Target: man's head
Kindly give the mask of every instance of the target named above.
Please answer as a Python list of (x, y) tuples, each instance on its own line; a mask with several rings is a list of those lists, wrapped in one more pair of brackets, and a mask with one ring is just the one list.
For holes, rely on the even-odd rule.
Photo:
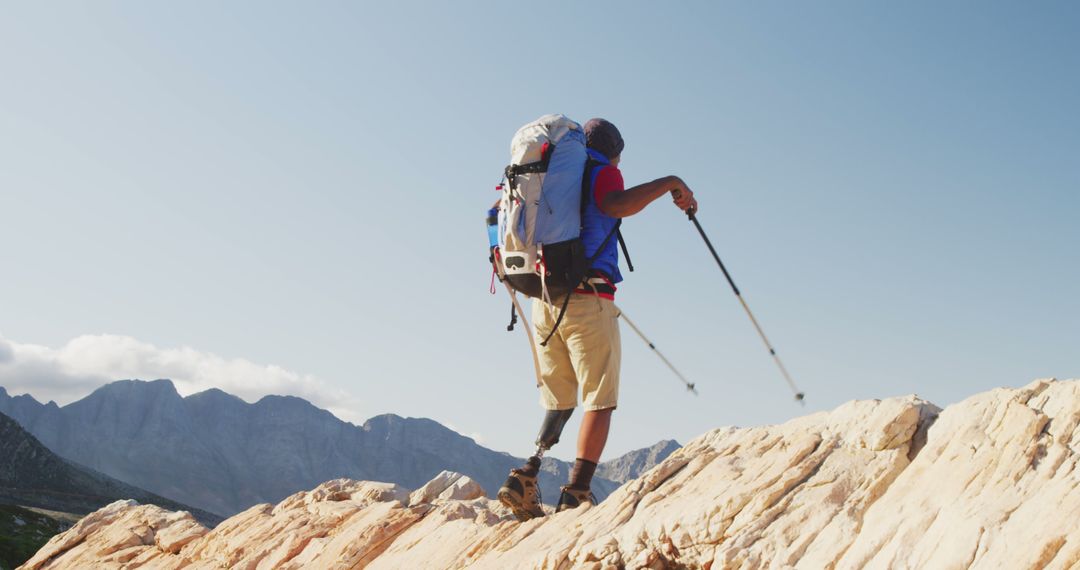
[(617, 163), (624, 148), (624, 141), (618, 129), (610, 122), (601, 118), (592, 118), (585, 124), (584, 129), (588, 147), (603, 154), (613, 163)]

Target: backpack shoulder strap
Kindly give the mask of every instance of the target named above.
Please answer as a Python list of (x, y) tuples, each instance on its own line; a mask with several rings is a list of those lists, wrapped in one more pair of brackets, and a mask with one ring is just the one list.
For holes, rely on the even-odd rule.
[(601, 168), (606, 165), (590, 157), (586, 162), (583, 176), (582, 177), (581, 214), (584, 215), (588, 204), (591, 198), (591, 193), (593, 189), (595, 180)]
[[(608, 165), (597, 160), (590, 156), (586, 162), (585, 171), (582, 180), (582, 199), (581, 204), (582, 224), (584, 224), (584, 216), (588, 203), (591, 198), (590, 194), (593, 189), (595, 182), (601, 168)], [(633, 273), (634, 269), (621, 229), (621, 218), (615, 226), (614, 231), (627, 264), (628, 270)], [(606, 239), (598, 252), (602, 250), (610, 238), (610, 234)], [(589, 265), (595, 260), (590, 260)]]

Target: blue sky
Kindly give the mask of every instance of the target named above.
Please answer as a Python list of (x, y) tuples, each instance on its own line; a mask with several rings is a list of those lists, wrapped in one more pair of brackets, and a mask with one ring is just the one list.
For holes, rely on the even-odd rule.
[[(164, 351), (180, 349), (253, 364), (218, 383), (249, 398), (292, 390), (357, 421), (382, 412), (434, 418), (501, 450), (527, 455), (541, 418), (524, 335), (506, 333), (507, 295), (489, 296), (483, 220), (516, 127), (549, 111), (616, 122), (627, 140), (621, 168), (629, 184), (677, 173), (698, 193), (702, 223), (808, 400), (797, 407), (693, 228), (665, 199), (623, 225), (637, 269), (619, 291), (618, 303), (702, 392), (693, 399), (625, 326), (622, 398), (607, 457), (669, 437), (685, 441), (715, 426), (770, 424), (852, 400), (915, 393), (943, 405), (992, 387), (1080, 376), (1080, 113), (1079, 9), (1073, 3), (776, 3), (551, 3), (549, 13), (502, 3), (164, 3), (6, 4), (0, 25), (0, 241), (0, 335), (11, 345), (55, 351), (82, 335), (119, 335), (37, 369), (76, 379), (125, 372), (156, 376), (155, 358), (125, 362), (123, 336)], [(89, 384), (34, 379), (47, 397), (78, 398)], [(203, 387), (231, 368), (202, 369), (193, 355)], [(1, 385), (21, 386), (10, 361)], [(261, 381), (254, 369), (271, 365), (275, 381)], [(573, 457), (566, 443), (555, 455)]]

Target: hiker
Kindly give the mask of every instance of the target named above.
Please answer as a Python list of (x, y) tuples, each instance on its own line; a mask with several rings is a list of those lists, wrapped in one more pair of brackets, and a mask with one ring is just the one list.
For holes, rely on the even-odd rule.
[(596, 117), (585, 124), (584, 131), (588, 160), (584, 175), (580, 233), (586, 259), (591, 261), (582, 282), (568, 292), (564, 302), (553, 298), (550, 303), (536, 294), (531, 308), (535, 337), (547, 341), (537, 346), (542, 406), (547, 410), (537, 441), (538, 450), (522, 467), (513, 469), (497, 496), (522, 521), (543, 515), (537, 481), (543, 453), (557, 443), (564, 427), (577, 404), (579, 390), (585, 411), (578, 438), (576, 458), (569, 483), (561, 488), (557, 511), (574, 508), (587, 501), (596, 504), (590, 489), (590, 483), (607, 440), (612, 413), (617, 405), (621, 351), (614, 295), (622, 278), (618, 266), (618, 252), (614, 236), (621, 218), (634, 215), (665, 194), (671, 194), (676, 206), (684, 211), (696, 211), (697, 203), (692, 192), (679, 177), (669, 176), (626, 189), (618, 167), (624, 146), (623, 138), (614, 124)]

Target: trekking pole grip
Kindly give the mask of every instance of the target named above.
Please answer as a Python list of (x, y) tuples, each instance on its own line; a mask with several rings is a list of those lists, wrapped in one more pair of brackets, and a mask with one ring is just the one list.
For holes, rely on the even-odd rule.
[[(692, 206), (685, 211), (685, 212), (690, 220), (693, 221), (694, 217), (695, 210)], [(680, 198), (682, 194), (680, 189), (676, 189), (671, 192), (673, 196), (676, 200)]]

